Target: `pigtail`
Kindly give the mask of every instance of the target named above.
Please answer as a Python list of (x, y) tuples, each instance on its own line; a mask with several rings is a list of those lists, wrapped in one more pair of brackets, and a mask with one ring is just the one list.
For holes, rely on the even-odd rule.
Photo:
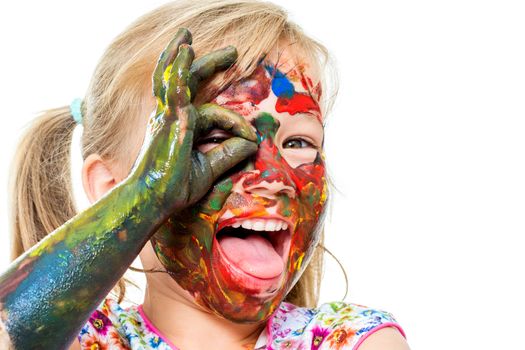
[[(20, 141), (13, 162), (10, 185), (11, 203), (11, 259), (15, 259), (41, 240), (48, 234), (63, 224), (77, 213), (73, 195), (71, 176), (71, 143), (76, 123), (71, 113), (69, 106), (46, 111), (35, 119), (25, 132)], [(114, 292), (120, 302), (124, 298), (127, 284), (131, 282), (122, 277), (114, 288)]]
[(25, 132), (19, 144), (14, 158), (10, 181), (11, 211), (11, 258), (15, 259), (24, 252), (76, 214), (75, 206), (72, 196), (72, 189), (70, 169), (70, 151), (73, 132), (76, 124), (72, 117), (69, 107), (63, 107), (44, 112), (33, 121)]

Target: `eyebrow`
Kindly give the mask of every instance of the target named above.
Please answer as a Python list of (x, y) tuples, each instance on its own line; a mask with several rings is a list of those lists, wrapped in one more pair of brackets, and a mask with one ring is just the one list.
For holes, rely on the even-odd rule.
[(306, 111), (302, 112), (298, 112), (297, 114), (293, 115), (291, 115), (291, 118), (303, 117), (307, 119), (314, 120), (321, 126), (322, 126), (324, 129), (325, 125), (323, 122), (323, 116), (321, 113), (317, 113), (310, 111)]

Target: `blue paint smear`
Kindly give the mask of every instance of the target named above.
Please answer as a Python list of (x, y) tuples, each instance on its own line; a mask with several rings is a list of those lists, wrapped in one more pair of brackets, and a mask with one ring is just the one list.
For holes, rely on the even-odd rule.
[(286, 98), (290, 98), (294, 95), (295, 91), (293, 84), (288, 79), (285, 74), (271, 66), (267, 65), (266, 68), (269, 73), (273, 76), (272, 85), (272, 90), (274, 94), (278, 97)]

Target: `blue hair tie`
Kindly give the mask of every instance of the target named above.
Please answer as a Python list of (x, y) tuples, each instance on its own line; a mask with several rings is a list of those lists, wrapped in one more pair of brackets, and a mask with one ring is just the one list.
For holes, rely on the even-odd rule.
[(82, 99), (78, 98), (76, 98), (71, 102), (70, 107), (70, 111), (73, 118), (76, 123), (80, 125), (82, 124), (82, 118), (83, 120), (81, 109)]

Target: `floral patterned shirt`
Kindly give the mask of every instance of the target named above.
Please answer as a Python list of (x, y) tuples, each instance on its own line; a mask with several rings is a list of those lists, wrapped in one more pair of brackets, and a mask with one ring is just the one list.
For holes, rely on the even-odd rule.
[[(357, 349), (362, 342), (370, 335), (380, 329), (387, 327), (395, 327), (404, 335), (403, 331), (391, 314), (359, 305), (340, 302), (326, 303), (317, 308), (313, 309), (299, 307), (284, 301), (268, 321), (255, 346), (255, 350), (272, 350), (291, 349), (298, 350), (321, 349)], [(125, 309), (112, 299), (106, 299), (104, 303), (94, 312), (79, 334), (79, 339), (82, 349), (98, 350), (107, 349), (145, 350), (149, 349), (170, 350), (179, 350), (176, 346), (172, 344), (153, 326), (144, 313), (141, 306), (135, 306)]]

